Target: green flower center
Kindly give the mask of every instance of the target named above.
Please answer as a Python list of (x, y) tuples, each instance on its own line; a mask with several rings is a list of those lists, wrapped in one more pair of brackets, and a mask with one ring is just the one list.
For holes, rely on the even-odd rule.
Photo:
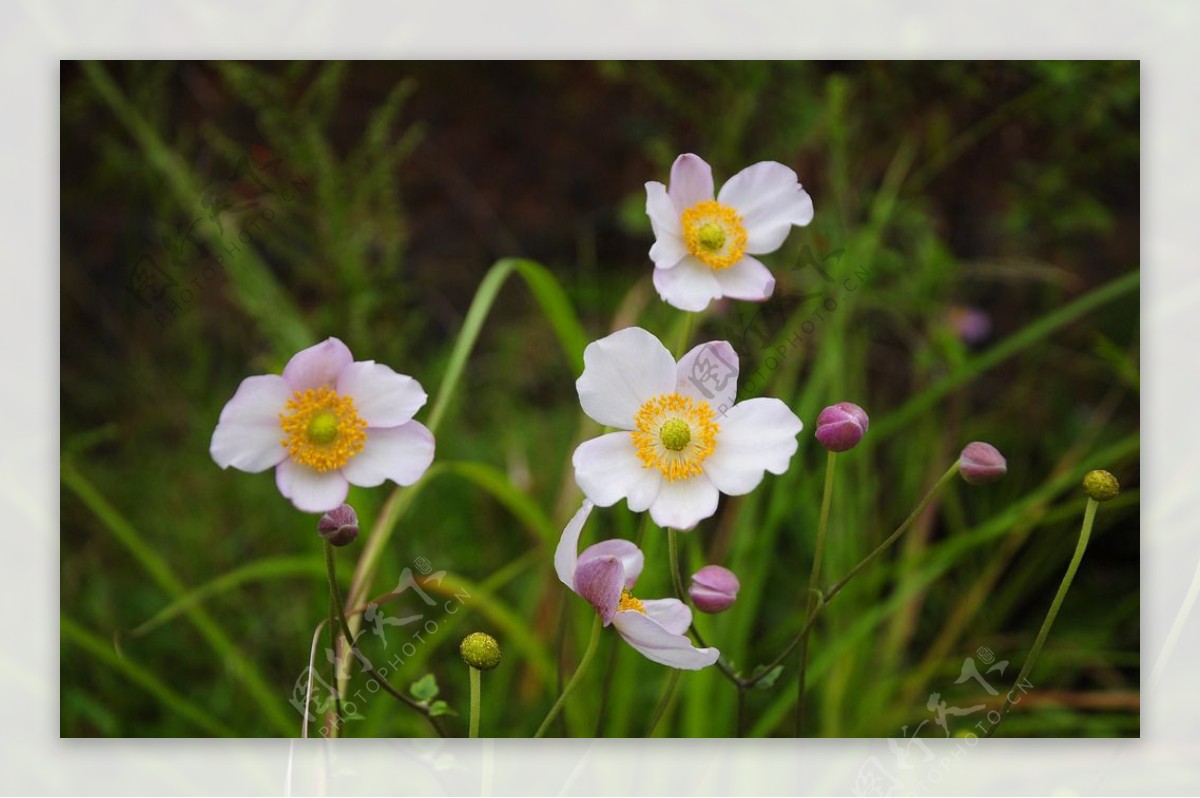
[(677, 418), (667, 421), (661, 428), (660, 437), (662, 444), (666, 449), (678, 452), (688, 445), (691, 439), (691, 433), (690, 428), (686, 421)]
[(707, 251), (714, 253), (720, 250), (724, 247), (726, 240), (726, 233), (723, 227), (719, 224), (715, 222), (708, 222), (700, 227), (697, 233), (697, 240), (700, 246)]
[(337, 415), (329, 410), (322, 410), (312, 415), (307, 428), (307, 436), (311, 442), (322, 445), (331, 443), (337, 438), (338, 434), (339, 421)]

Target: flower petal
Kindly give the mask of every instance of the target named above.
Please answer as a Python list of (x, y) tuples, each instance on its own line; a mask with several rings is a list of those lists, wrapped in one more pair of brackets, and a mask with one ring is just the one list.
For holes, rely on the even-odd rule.
[(324, 513), (339, 507), (345, 500), (348, 492), (349, 483), (344, 475), (338, 470), (319, 472), (307, 466), (299, 464), (287, 458), (276, 467), (276, 484), (281, 493), (303, 512)]
[(712, 341), (693, 348), (680, 359), (677, 370), (677, 393), (708, 403), (719, 413), (723, 413), (734, 406), (736, 400), (739, 359), (733, 347), (727, 341)]
[(651, 247), (649, 255), (654, 264), (656, 269), (672, 269), (689, 254), (685, 243), (681, 237), (668, 233), (659, 233), (656, 238), (655, 244)]
[(764, 301), (772, 295), (777, 281), (768, 268), (755, 258), (745, 254), (742, 259), (728, 268), (714, 271), (714, 275), (724, 296), (740, 300), (755, 301)]
[(375, 487), (387, 480), (406, 486), (415, 483), (428, 469), (434, 458), (435, 442), (432, 433), (423, 425), (415, 421), (410, 421), (399, 426), (382, 428), (368, 428), (364, 448), (341, 469), (342, 473), (352, 484), (364, 487)]
[(621, 562), (625, 578), (624, 588), (629, 588), (633, 587), (644, 566), (644, 556), (641, 550), (631, 541), (623, 539), (609, 539), (590, 546), (579, 555), (578, 562), (580, 566), (590, 560), (602, 557), (616, 556)]
[(555, 555), (554, 560), (556, 571), (563, 584), (574, 592), (575, 588), (574, 577), (578, 558), (577, 554), (579, 539), (583, 528), (593, 508), (593, 503), (585, 498), (581, 507), (574, 515), (563, 530)]
[[(700, 521), (712, 516), (716, 512), (719, 494), (717, 489), (704, 474), (685, 479), (663, 482), (658, 495), (649, 509), (651, 516), (655, 523), (661, 527), (684, 531), (692, 529)], [(718, 437), (718, 448), (721, 441)]]
[(623, 498), (627, 499), (631, 510), (638, 512), (645, 510), (657, 495), (661, 478), (659, 471), (645, 468), (638, 456), (629, 432), (614, 432), (583, 442), (575, 451), (573, 458), (576, 482), (587, 497), (598, 506), (608, 507)]
[(722, 297), (720, 285), (714, 275), (714, 270), (693, 256), (688, 255), (670, 269), (656, 268), (653, 273), (654, 286), (662, 299), (670, 305), (685, 311), (696, 312), (704, 310), (711, 300)]
[(334, 386), (342, 370), (353, 362), (352, 354), (343, 342), (336, 338), (331, 337), (294, 355), (284, 368), (283, 377), (294, 390), (314, 389), (324, 386)]
[(721, 423), (714, 451), (703, 463), (704, 473), (720, 491), (728, 495), (743, 495), (754, 489), (761, 481), (766, 470), (774, 474), (784, 474), (798, 447), (796, 438), (804, 425), (785, 403), (776, 398), (753, 398), (740, 403), (730, 409)]
[(719, 659), (719, 651), (714, 648), (701, 649), (693, 647), (691, 640), (684, 635), (672, 633), (649, 615), (630, 610), (616, 613), (612, 621), (624, 640), (650, 660), (674, 668), (688, 670), (698, 670), (711, 665)]
[(688, 153), (679, 156), (672, 166), (668, 192), (680, 217), (684, 211), (700, 202), (714, 199), (714, 185), (710, 165), (695, 154)]
[(413, 416), (426, 402), (427, 396), (421, 385), (413, 378), (396, 372), (388, 366), (370, 361), (352, 362), (342, 370), (337, 380), (336, 390), (340, 395), (352, 397), (358, 414), (371, 427), (394, 427), (411, 420)]
[(656, 238), (661, 238), (665, 233), (679, 239), (682, 235), (681, 213), (676, 209), (667, 191), (666, 186), (658, 182), (652, 181), (645, 184), (647, 196), (646, 211)]
[(747, 233), (746, 251), (752, 254), (771, 253), (780, 247), (790, 231), (792, 225), (806, 225), (812, 220), (814, 213), (811, 197), (802, 188), (795, 172), (785, 165), (775, 162), (760, 162), (744, 169), (724, 184), (718, 197), (720, 203), (734, 208), (742, 217)]
[(625, 583), (625, 577), (620, 558), (612, 555), (606, 555), (585, 560), (581, 558), (575, 571), (575, 591), (597, 610), (605, 626), (611, 623), (619, 605), (622, 590)]
[(279, 416), (293, 391), (280, 375), (261, 375), (244, 379), (233, 396), (222, 410), (210, 444), (210, 453), (216, 463), (223, 469), (230, 467), (253, 473), (261, 472), (278, 464), (287, 456), (287, 449), (280, 444), (283, 436)]
[(654, 600), (644, 600), (642, 604), (646, 615), (656, 622), (670, 633), (684, 635), (691, 624), (692, 618), (691, 609), (680, 600), (672, 598)]
[(635, 415), (642, 405), (651, 398), (672, 391), (675, 381), (675, 360), (655, 336), (641, 328), (630, 327), (611, 334), (588, 345), (584, 352), (584, 371), (576, 383), (581, 405), (586, 414), (599, 423), (624, 429), (633, 429)]

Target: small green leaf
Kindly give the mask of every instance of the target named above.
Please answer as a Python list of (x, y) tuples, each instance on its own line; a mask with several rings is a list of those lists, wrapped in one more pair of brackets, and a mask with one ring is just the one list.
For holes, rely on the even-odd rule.
[(450, 709), (447, 703), (442, 700), (437, 700), (432, 703), (429, 708), (429, 716), (450, 715), (456, 715), (457, 713)]
[(417, 681), (412, 684), (409, 689), (414, 698), (420, 701), (429, 701), (435, 698), (439, 694), (439, 690), (434, 674), (426, 674)]
[[(782, 665), (777, 665), (767, 672), (754, 686), (758, 689), (771, 689), (784, 669)], [(756, 675), (762, 672), (762, 666), (756, 670)]]

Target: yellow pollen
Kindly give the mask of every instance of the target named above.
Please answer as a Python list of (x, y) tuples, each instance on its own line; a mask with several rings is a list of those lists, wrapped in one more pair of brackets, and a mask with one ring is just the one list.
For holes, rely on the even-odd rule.
[(628, 590), (623, 590), (618, 605), (618, 611), (634, 611), (645, 614), (645, 610), (642, 601), (633, 596)]
[(646, 402), (635, 415), (636, 429), (629, 433), (645, 468), (657, 468), (669, 481), (691, 478), (702, 473), (701, 463), (714, 451), (719, 427), (713, 420), (716, 414), (708, 404), (676, 393), (671, 393), (658, 396)]
[(712, 200), (701, 201), (683, 212), (682, 223), (686, 247), (691, 254), (716, 270), (728, 268), (742, 259), (747, 241), (747, 233), (741, 217), (734, 209)]
[(367, 423), (358, 416), (352, 397), (340, 396), (330, 387), (295, 392), (279, 416), (281, 428), (285, 435), (281, 442), (292, 460), (321, 472), (340, 469), (364, 448)]

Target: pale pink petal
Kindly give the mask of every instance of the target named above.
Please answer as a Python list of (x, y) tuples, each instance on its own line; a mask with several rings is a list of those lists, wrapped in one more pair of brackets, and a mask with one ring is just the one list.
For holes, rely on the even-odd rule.
[(698, 670), (711, 665), (719, 659), (719, 651), (714, 648), (696, 649), (688, 637), (670, 632), (655, 620), (647, 615), (630, 610), (617, 612), (613, 619), (613, 624), (626, 642), (652, 661), (674, 668), (688, 670)]
[(415, 421), (410, 421), (397, 427), (369, 428), (363, 450), (353, 457), (342, 469), (342, 473), (352, 484), (364, 487), (375, 487), (387, 480), (406, 486), (415, 483), (425, 472), (433, 461), (435, 449), (435, 442), (432, 433), (423, 425)]
[(657, 494), (661, 474), (655, 469), (647, 469), (637, 455), (629, 432), (614, 432), (583, 442), (575, 451), (573, 458), (576, 482), (587, 497), (598, 506), (609, 507), (624, 498), (629, 500), (631, 510), (637, 512), (645, 509)]
[(642, 604), (646, 615), (655, 621), (670, 633), (684, 635), (692, 623), (692, 613), (690, 608), (680, 600), (673, 598), (654, 600), (643, 600)]
[(644, 566), (644, 556), (641, 550), (631, 541), (623, 539), (609, 539), (593, 545), (584, 550), (579, 556), (578, 562), (580, 566), (588, 560), (604, 557), (617, 557), (621, 562), (625, 578), (624, 587), (629, 588), (633, 587)]
[(276, 467), (276, 481), (279, 491), (303, 512), (324, 513), (339, 507), (345, 500), (350, 486), (346, 478), (339, 470), (320, 472), (307, 466), (299, 464), (287, 458)]
[(413, 416), (426, 402), (427, 396), (421, 385), (410, 376), (399, 374), (388, 366), (369, 361), (351, 363), (343, 369), (337, 380), (336, 389), (339, 395), (352, 397), (358, 415), (371, 427), (394, 427), (411, 420)]
[(680, 155), (672, 165), (668, 193), (679, 215), (697, 203), (714, 199), (714, 185), (710, 165), (698, 156), (691, 153)]
[(353, 362), (352, 354), (343, 342), (336, 338), (331, 337), (320, 343), (303, 350), (292, 357), (284, 369), (283, 376), (293, 390), (315, 389), (322, 387), (333, 387), (342, 371)]
[(685, 531), (689, 530), (702, 520), (712, 516), (716, 511), (718, 502), (719, 492), (704, 474), (672, 482), (663, 480), (658, 495), (649, 509), (653, 521), (660, 527)]
[(778, 162), (760, 162), (744, 169), (724, 184), (718, 197), (720, 203), (734, 208), (742, 217), (747, 233), (746, 251), (752, 254), (771, 253), (781, 246), (793, 225), (806, 225), (812, 220), (814, 213), (811, 197), (802, 189), (795, 171)]
[(642, 405), (650, 399), (673, 390), (675, 382), (675, 360), (658, 339), (644, 329), (630, 326), (587, 345), (584, 352), (584, 371), (576, 383), (581, 405), (586, 414), (601, 424), (624, 429), (633, 429), (635, 415)]
[(704, 472), (719, 490), (728, 495), (743, 495), (754, 489), (761, 481), (766, 470), (779, 475), (786, 471), (798, 447), (796, 438), (804, 425), (785, 403), (776, 398), (755, 398), (739, 403), (730, 410), (722, 420), (714, 451), (703, 463)]
[(772, 295), (777, 281), (768, 268), (758, 260), (746, 254), (739, 261), (728, 268), (714, 271), (714, 275), (721, 289), (723, 296), (741, 300), (754, 301), (764, 301)]
[(732, 346), (727, 341), (713, 341), (696, 346), (680, 359), (677, 371), (677, 393), (709, 404), (718, 414), (716, 421), (720, 423), (720, 414), (733, 407), (736, 399), (739, 359)]
[(655, 244), (651, 247), (649, 255), (657, 270), (669, 269), (673, 268), (689, 254), (685, 242), (679, 237), (669, 233), (659, 233), (656, 238)]
[(645, 184), (647, 195), (646, 211), (651, 223), (652, 229), (656, 237), (661, 237), (665, 234), (679, 239), (682, 235), (681, 214), (676, 209), (667, 192), (666, 187), (661, 183), (652, 181)]
[(620, 558), (611, 555), (586, 559), (580, 558), (575, 571), (575, 591), (597, 610), (605, 627), (611, 623), (617, 610), (625, 579), (624, 573)]
[(292, 393), (286, 381), (280, 375), (264, 375), (246, 378), (223, 409), (210, 443), (210, 454), (221, 468), (233, 467), (243, 471), (257, 473), (276, 465), (286, 457), (287, 451), (281, 442), (284, 436), (279, 417)]
[(689, 255), (677, 263), (676, 267), (669, 269), (656, 268), (653, 272), (653, 283), (662, 300), (679, 309), (691, 312), (698, 312), (704, 310), (711, 300), (720, 298), (722, 294), (713, 269), (693, 256)]
[(574, 592), (574, 577), (577, 564), (579, 539), (583, 528), (593, 508), (592, 502), (585, 499), (579, 509), (567, 524), (563, 531), (555, 553), (554, 561), (557, 574), (564, 585)]

